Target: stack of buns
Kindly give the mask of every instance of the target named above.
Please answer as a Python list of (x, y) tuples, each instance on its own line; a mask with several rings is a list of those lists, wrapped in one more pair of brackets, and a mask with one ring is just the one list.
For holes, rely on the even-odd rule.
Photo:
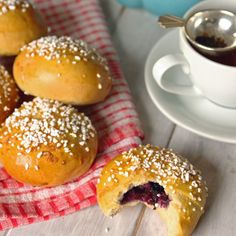
[[(89, 118), (72, 106), (95, 104), (104, 100), (110, 92), (112, 83), (111, 76), (106, 59), (84, 41), (65, 36), (47, 36), (47, 28), (37, 10), (27, 0), (0, 0), (0, 56), (16, 56), (13, 67), (13, 76), (10, 75), (4, 67), (0, 65), (0, 120), (1, 124), (0, 135), (0, 159), (7, 172), (18, 181), (36, 186), (52, 186), (64, 183), (85, 173), (91, 166), (96, 156), (98, 147), (97, 133)], [(35, 97), (32, 101), (24, 102), (20, 106), (19, 99), (20, 89), (24, 93)]]

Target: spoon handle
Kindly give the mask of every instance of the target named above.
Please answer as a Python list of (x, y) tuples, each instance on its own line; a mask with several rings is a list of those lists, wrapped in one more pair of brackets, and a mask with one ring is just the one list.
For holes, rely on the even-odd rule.
[(185, 25), (185, 20), (182, 18), (176, 16), (168, 15), (163, 15), (165, 16), (160, 16), (158, 20), (158, 24), (159, 23), (161, 27), (165, 28), (182, 27)]

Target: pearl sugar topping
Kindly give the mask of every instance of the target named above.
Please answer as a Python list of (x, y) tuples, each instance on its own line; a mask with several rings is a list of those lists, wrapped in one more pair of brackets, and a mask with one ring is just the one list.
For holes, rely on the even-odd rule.
[(127, 177), (131, 176), (137, 171), (151, 172), (155, 177), (157, 182), (162, 186), (167, 189), (174, 194), (179, 185), (185, 184), (192, 187), (187, 190), (189, 193), (189, 197), (194, 200), (201, 201), (201, 193), (204, 187), (207, 192), (207, 187), (203, 185), (201, 174), (199, 171), (194, 168), (194, 166), (181, 156), (177, 155), (170, 150), (164, 148), (160, 148), (154, 147), (150, 145), (145, 145), (147, 146), (130, 149), (128, 152), (123, 152), (121, 157), (114, 161), (114, 167), (105, 171), (108, 173), (108, 177), (104, 184), (105, 186), (111, 183), (119, 183), (119, 181), (122, 176)]
[[(7, 70), (6, 70), (4, 66), (0, 65), (0, 86), (2, 91), (2, 95), (0, 97), (0, 104), (3, 104), (4, 100), (10, 102), (11, 100), (11, 96), (10, 98), (11, 92), (11, 88), (14, 83), (14, 81), (11, 77)], [(4, 109), (4, 111), (8, 111), (10, 108), (6, 106), (2, 109)]]
[[(3, 136), (9, 136), (12, 141), (13, 139), (12, 145), (17, 145), (16, 147), (19, 153), (24, 152), (28, 153), (34, 150), (39, 150), (44, 145), (55, 145), (56, 148), (63, 148), (65, 153), (68, 153), (68, 157), (73, 155), (72, 147), (73, 149), (75, 143), (83, 148), (86, 152), (90, 151), (87, 145), (87, 141), (95, 136), (96, 132), (89, 119), (83, 113), (79, 113), (76, 109), (69, 105), (65, 105), (57, 101), (46, 99), (36, 98), (32, 101), (28, 102), (24, 102), (20, 108), (15, 110), (11, 116), (6, 119), (4, 129)], [(40, 152), (36, 158), (41, 158)], [(14, 142), (14, 139), (18, 140), (20, 142)], [(83, 142), (83, 146), (79, 144)]]
[(25, 0), (0, 0), (0, 15), (2, 15), (10, 11), (14, 11), (17, 7), (18, 8), (23, 12), (27, 12), (26, 11), (30, 6), (29, 2)]
[(107, 68), (107, 63), (106, 59), (99, 54), (95, 49), (91, 47), (85, 42), (81, 40), (77, 39), (72, 39), (71, 37), (65, 36), (58, 37), (56, 36), (46, 36), (48, 37), (43, 37), (37, 40), (32, 41), (32, 42), (22, 48), (21, 51), (27, 51), (26, 56), (31, 57), (38, 56), (43, 57), (47, 60), (56, 60), (59, 65), (62, 59), (68, 59), (70, 63), (75, 64), (79, 61), (83, 60), (84, 61), (92, 60), (97, 62)]

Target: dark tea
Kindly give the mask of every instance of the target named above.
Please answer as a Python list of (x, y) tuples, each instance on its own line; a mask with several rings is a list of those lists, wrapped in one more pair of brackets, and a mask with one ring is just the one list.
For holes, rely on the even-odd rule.
[[(199, 52), (202, 55), (213, 61), (220, 63), (225, 65), (232, 66), (236, 67), (236, 48), (235, 50), (231, 50), (227, 52), (218, 53), (218, 55), (211, 55), (201, 52), (196, 48), (193, 46), (195, 50)], [(227, 46), (223, 39), (213, 36), (203, 35), (201, 36), (197, 36), (195, 40), (200, 44), (204, 46), (206, 46), (214, 48), (222, 48)]]
[(195, 38), (196, 42), (197, 42), (202, 45), (205, 46), (215, 48), (223, 48), (227, 46), (227, 45), (224, 40), (225, 39), (223, 39), (219, 37), (204, 35), (202, 36), (198, 36)]

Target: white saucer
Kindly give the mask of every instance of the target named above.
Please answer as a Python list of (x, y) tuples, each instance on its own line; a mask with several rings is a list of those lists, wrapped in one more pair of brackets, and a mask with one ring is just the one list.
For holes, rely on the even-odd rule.
[[(164, 55), (178, 53), (180, 53), (178, 35), (178, 30), (174, 30), (165, 35), (161, 40), (159, 40), (150, 53), (147, 60), (145, 70), (145, 81), (148, 92), (152, 100), (159, 110), (172, 121), (178, 125), (202, 136), (216, 140), (231, 143), (236, 143), (236, 109), (230, 109), (219, 106), (202, 97), (181, 96), (165, 92), (156, 83), (152, 75), (152, 69), (155, 62)], [(174, 71), (166, 73), (167, 79), (173, 79), (177, 80), (184, 74), (179, 70), (175, 69)]]

